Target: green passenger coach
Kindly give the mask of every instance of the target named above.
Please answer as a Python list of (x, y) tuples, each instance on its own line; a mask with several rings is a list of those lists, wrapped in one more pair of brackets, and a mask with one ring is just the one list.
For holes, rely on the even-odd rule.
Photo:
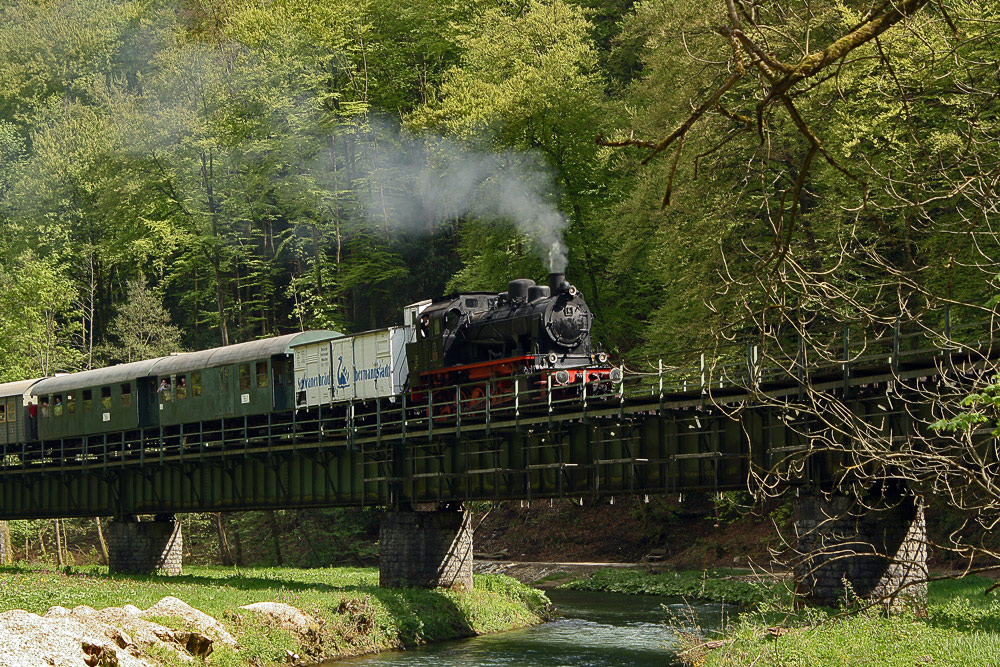
[(23, 438), (27, 410), (15, 410), (13, 425), (7, 428), (7, 405), (25, 406), (24, 391), (38, 400), (38, 435), (42, 441), (207, 421), (223, 418), (259, 415), (293, 408), (295, 394), (292, 346), (338, 338), (341, 333), (321, 330), (286, 335), (192, 353), (180, 353), (153, 359), (53, 377), (34, 382), (4, 385), (11, 396), (4, 399), (5, 431)]
[(160, 359), (154, 368), (156, 392), (160, 424), (164, 426), (223, 418), (258, 415), (294, 408), (294, 373), (291, 346), (341, 337), (339, 332), (319, 330), (287, 335), (191, 353), (183, 353)]
[(31, 438), (27, 403), (32, 386), (39, 380), (27, 380), (24, 381), (0, 384), (0, 445), (22, 444)]
[(38, 399), (39, 434), (42, 440), (74, 437), (85, 434), (96, 434), (145, 428), (157, 425), (157, 417), (153, 412), (152, 400), (154, 388), (149, 373), (160, 359), (148, 360), (53, 377), (39, 381), (30, 392)]

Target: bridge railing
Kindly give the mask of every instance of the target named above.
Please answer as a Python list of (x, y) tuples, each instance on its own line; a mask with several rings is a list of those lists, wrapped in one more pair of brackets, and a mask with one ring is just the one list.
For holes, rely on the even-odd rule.
[(808, 332), (809, 342), (794, 336), (761, 336), (750, 342), (729, 343), (685, 355), (683, 363), (668, 364), (662, 357), (639, 368), (622, 365), (623, 383), (583, 381), (563, 386), (554, 385), (547, 371), (404, 394), (380, 400), (331, 405), (245, 417), (228, 417), (193, 423), (6, 446), (0, 452), (1, 474), (155, 463), (267, 451), (276, 447), (341, 446), (362, 448), (376, 460), (391, 443), (414, 438), (433, 440), (438, 434), (459, 435), (469, 431), (488, 434), (491, 428), (578, 418), (641, 404), (653, 410), (668, 400), (718, 400), (779, 384), (805, 384), (821, 378), (843, 378), (846, 386), (855, 374), (893, 373), (911, 363), (942, 363), (953, 355), (991, 357), (995, 324), (965, 317), (955, 320), (947, 313), (933, 313), (929, 324), (888, 325), (877, 337), (845, 326), (839, 331)]

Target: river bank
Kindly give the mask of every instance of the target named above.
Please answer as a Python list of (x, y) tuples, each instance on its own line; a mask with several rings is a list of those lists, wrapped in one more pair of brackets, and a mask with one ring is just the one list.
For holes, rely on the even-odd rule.
[[(378, 588), (378, 571), (370, 568), (321, 568), (305, 570), (288, 568), (248, 569), (190, 567), (180, 577), (136, 577), (108, 576), (105, 568), (91, 567), (71, 570), (0, 568), (0, 613), (21, 610), (42, 616), (54, 607), (69, 610), (85, 605), (84, 614), (109, 607), (134, 609), (137, 614), (171, 596), (215, 619), (235, 639), (236, 647), (217, 641), (204, 664), (221, 667), (266, 666), (295, 662), (306, 663), (526, 627), (547, 620), (549, 604), (543, 593), (502, 575), (476, 575), (474, 592), (464, 593), (436, 590)], [(241, 607), (262, 602), (282, 603), (305, 613), (316, 622), (297, 628), (268, 615)], [(190, 629), (190, 623), (180, 616), (154, 613), (145, 617), (175, 631)], [(151, 666), (184, 664), (177, 656), (155, 649), (147, 657)], [(18, 616), (18, 625), (26, 620)]]
[(794, 612), (762, 609), (743, 615), (721, 633), (693, 633), (685, 640), (686, 647), (680, 654), (686, 664), (702, 667), (747, 667), (764, 664), (772, 665), (864, 667), (919, 667), (923, 665), (958, 667), (1000, 667), (1000, 599), (984, 593), (995, 581), (971, 575), (962, 579), (930, 582), (928, 616), (898, 615), (888, 616), (874, 609), (852, 614), (836, 614), (829, 610), (810, 609)]
[(744, 571), (726, 569), (650, 572), (648, 567), (614, 567), (585, 572), (559, 584), (559, 589), (645, 596), (680, 597), (695, 605), (713, 601), (744, 610), (740, 613), (729, 613), (723, 623), (706, 626), (691, 625), (666, 616), (663, 622), (679, 631), (678, 659), (686, 665), (701, 667), (751, 667), (763, 664), (802, 667), (909, 667), (929, 665), (1000, 667), (1000, 598), (987, 590), (997, 582), (977, 575), (930, 582), (927, 616), (901, 615), (887, 616), (876, 609), (852, 613), (841, 613), (826, 609), (793, 610), (788, 577), (749, 574)]

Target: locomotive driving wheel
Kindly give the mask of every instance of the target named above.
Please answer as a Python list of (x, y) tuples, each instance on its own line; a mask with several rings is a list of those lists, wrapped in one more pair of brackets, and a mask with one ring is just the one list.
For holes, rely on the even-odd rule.
[(470, 413), (475, 417), (479, 417), (485, 410), (487, 406), (486, 393), (485, 387), (480, 385), (471, 388), (467, 388), (462, 391), (463, 397), (463, 413)]

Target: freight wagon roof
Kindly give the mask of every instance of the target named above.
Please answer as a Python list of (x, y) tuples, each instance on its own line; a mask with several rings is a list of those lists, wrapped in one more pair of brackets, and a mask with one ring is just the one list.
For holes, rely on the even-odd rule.
[(23, 396), (35, 383), (39, 382), (39, 379), (27, 380), (0, 384), (0, 398), (4, 398), (14, 396)]
[(32, 395), (45, 395), (78, 389), (109, 385), (117, 383), (124, 383), (141, 377), (145, 377), (161, 358), (147, 360), (69, 374), (41, 380), (37, 385), (32, 388)]
[(292, 346), (341, 337), (341, 333), (330, 330), (316, 330), (290, 334), (196, 352), (178, 354), (160, 359), (151, 374), (161, 376), (246, 362), (266, 360), (272, 356), (292, 353)]

